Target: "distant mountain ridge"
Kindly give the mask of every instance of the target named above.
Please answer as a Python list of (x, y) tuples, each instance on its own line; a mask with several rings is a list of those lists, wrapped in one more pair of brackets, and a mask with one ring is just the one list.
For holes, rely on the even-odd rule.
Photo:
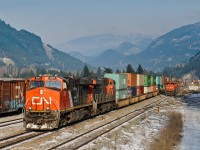
[[(131, 64), (135, 69), (140, 63), (145, 68), (149, 70), (160, 71), (167, 66), (175, 66), (187, 60), (198, 52), (200, 51), (200, 22), (188, 25), (187, 25), (173, 30), (163, 35), (152, 41), (146, 49), (135, 54), (128, 53), (132, 50), (130, 49), (135, 49), (134, 52), (139, 48), (132, 43), (126, 42), (121, 44), (117, 47), (112, 49), (112, 53), (106, 52), (111, 50), (106, 50), (100, 55), (96, 57), (91, 61), (88, 62), (97, 66), (108, 66), (115, 69), (117, 68), (122, 69), (128, 65), (126, 64)], [(114, 56), (118, 58), (119, 59), (115, 59)]]
[[(145, 66), (150, 67), (153, 69), (157, 68), (158, 70), (164, 68), (161, 66), (173, 66), (177, 64), (185, 61), (195, 54), (200, 51), (200, 22), (192, 24), (183, 26), (179, 28), (173, 30), (159, 37), (152, 42), (144, 51), (139, 54), (137, 60), (135, 61), (140, 61), (141, 58), (145, 60)], [(153, 64), (155, 65), (151, 67), (151, 66), (147, 64)]]
[(33, 67), (37, 66), (41, 66), (47, 69), (52, 69), (52, 68), (60, 70), (79, 70), (83, 68), (84, 64), (83, 62), (65, 53), (54, 48), (48, 44), (44, 44), (39, 36), (36, 35), (25, 30), (22, 30), (18, 31), (14, 28), (7, 24), (3, 21), (0, 20), (0, 67), (11, 65), (22, 68), (24, 67), (27, 68), (31, 66)]
[(144, 50), (150, 43), (154, 38), (154, 37), (141, 34), (138, 33), (126, 35), (120, 35), (108, 33), (104, 34), (102, 34), (90, 36), (88, 36), (77, 38), (61, 44), (57, 44), (56, 46), (61, 50), (67, 52), (71, 52), (71, 51), (75, 52), (79, 52), (86, 56), (96, 56), (102, 54), (104, 50), (108, 49), (112, 49), (124, 42), (128, 42), (133, 44), (137, 46), (140, 51)]

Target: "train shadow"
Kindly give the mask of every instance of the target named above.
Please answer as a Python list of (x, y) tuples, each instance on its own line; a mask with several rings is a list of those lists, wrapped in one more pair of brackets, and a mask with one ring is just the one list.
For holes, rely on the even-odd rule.
[(0, 118), (4, 117), (8, 117), (22, 114), (22, 109), (19, 109), (19, 110), (12, 112), (0, 113)]

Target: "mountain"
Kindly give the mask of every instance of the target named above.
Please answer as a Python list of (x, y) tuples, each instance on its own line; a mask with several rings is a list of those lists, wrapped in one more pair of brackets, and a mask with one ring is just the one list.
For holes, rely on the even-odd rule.
[(105, 51), (102, 54), (88, 62), (89, 63), (94, 64), (92, 65), (96, 66), (106, 67), (119, 68), (117, 67), (123, 65), (119, 63), (123, 63), (124, 55), (123, 55), (120, 53), (112, 49), (110, 49)]
[(191, 80), (192, 79), (200, 79), (200, 52), (199, 52), (193, 56), (187, 61), (174, 67), (168, 67), (164, 68), (163, 72), (162, 72), (164, 75), (171, 76), (183, 77), (183, 78)]
[(90, 56), (86, 56), (80, 53), (81, 52), (77, 52), (71, 51), (73, 52), (69, 52), (68, 54), (73, 57), (78, 59), (85, 63), (86, 62), (88, 62), (94, 58), (95, 57)]
[(127, 63), (126, 59), (129, 55), (133, 55), (137, 54), (140, 50), (137, 46), (129, 42), (124, 42), (122, 43), (116, 47), (112, 49), (105, 50), (103, 53), (98, 56), (86, 61), (90, 64), (93, 64), (94, 66), (111, 67), (114, 69), (119, 68), (121, 69), (122, 68), (126, 67)]
[(137, 46), (140, 50), (141, 51), (143, 50), (152, 42), (153, 38), (152, 36), (149, 36), (137, 33), (133, 34), (125, 35), (121, 35), (106, 33), (108, 34), (102, 34), (90, 36), (88, 36), (77, 38), (61, 44), (57, 44), (56, 47), (66, 52), (70, 52), (71, 51), (75, 52), (79, 52), (86, 56), (96, 56), (101, 54), (104, 50), (108, 49), (112, 49), (116, 47), (118, 45), (124, 42), (128, 42), (132, 43)]
[(187, 25), (173, 30), (161, 36), (156, 39), (142, 52), (138, 55), (137, 56), (136, 61), (138, 62), (142, 62), (141, 60), (146, 60), (142, 63), (145, 64), (143, 65), (153, 70), (160, 70), (165, 66), (173, 66), (179, 63), (183, 62), (187, 60), (198, 52), (200, 51), (200, 22), (197, 23), (188, 25)]
[[(109, 55), (105, 55), (107, 50), (102, 54), (96, 57), (93, 61), (88, 62), (98, 66), (110, 65), (114, 70), (116, 68), (123, 69), (128, 65), (126, 64), (131, 64), (135, 68), (140, 64), (145, 68), (149, 70), (158, 71), (162, 71), (164, 67), (169, 66), (176, 66), (176, 65), (186, 61), (192, 56), (196, 54), (196, 53), (200, 51), (200, 23), (193, 24), (187, 25), (173, 30), (159, 37), (151, 42), (147, 48), (141, 51), (139, 46), (133, 43), (129, 42), (122, 42), (119, 46), (112, 49), (113, 51)], [(119, 59), (113, 59), (114, 56)]]
[(81, 61), (63, 52), (58, 50), (47, 44), (44, 44), (39, 36), (36, 35), (25, 30), (22, 30), (18, 31), (14, 28), (7, 24), (3, 21), (0, 20), (0, 67), (8, 66), (11, 65), (16, 67), (25, 68), (40, 66), (41, 66), (47, 69), (52, 69), (52, 68), (60, 70), (75, 70), (82, 69), (84, 65), (85, 64)]
[(125, 42), (121, 43), (118, 47), (115, 48), (115, 52), (116, 51), (124, 55), (133, 55), (137, 54), (141, 52), (141, 48), (137, 46), (130, 42)]

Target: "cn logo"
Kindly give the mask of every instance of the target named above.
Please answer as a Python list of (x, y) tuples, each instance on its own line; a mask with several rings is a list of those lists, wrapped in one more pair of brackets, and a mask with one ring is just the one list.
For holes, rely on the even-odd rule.
[[(50, 96), (49, 100), (48, 100), (43, 97), (32, 97), (32, 105), (43, 105), (43, 103), (47, 103), (45, 104), (50, 105), (52, 104), (52, 99)], [(39, 99), (39, 103), (38, 101)]]

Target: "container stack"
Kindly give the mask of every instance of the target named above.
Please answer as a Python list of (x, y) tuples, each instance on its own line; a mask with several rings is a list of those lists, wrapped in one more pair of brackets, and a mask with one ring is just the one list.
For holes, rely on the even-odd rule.
[(151, 76), (151, 92), (156, 92), (157, 91), (156, 88), (156, 76)]
[(129, 94), (130, 97), (137, 96), (139, 93), (140, 92), (137, 88), (137, 74), (127, 73), (122, 73), (126, 75), (127, 75), (127, 83), (128, 89), (130, 96)]
[(139, 86), (140, 91), (140, 95), (143, 95), (144, 93), (144, 75), (142, 74), (137, 74), (137, 86)]
[(160, 76), (156, 76), (156, 89), (159, 90), (160, 90), (160, 85), (161, 77)]
[(109, 78), (115, 80), (116, 92), (116, 98), (117, 100), (124, 99), (128, 98), (129, 96), (127, 89), (127, 75), (125, 74), (119, 74), (108, 73), (104, 74), (105, 79), (106, 78)]
[(164, 77), (160, 77), (160, 90), (164, 90), (165, 86), (164, 88)]
[(149, 75), (144, 75), (144, 94), (152, 92), (151, 85), (151, 76)]
[(128, 90), (130, 94), (129, 96), (132, 97), (138, 96), (145, 93), (144, 92), (144, 91), (142, 87), (144, 84), (144, 75), (142, 75), (131, 73), (121, 73), (127, 75), (127, 82)]

